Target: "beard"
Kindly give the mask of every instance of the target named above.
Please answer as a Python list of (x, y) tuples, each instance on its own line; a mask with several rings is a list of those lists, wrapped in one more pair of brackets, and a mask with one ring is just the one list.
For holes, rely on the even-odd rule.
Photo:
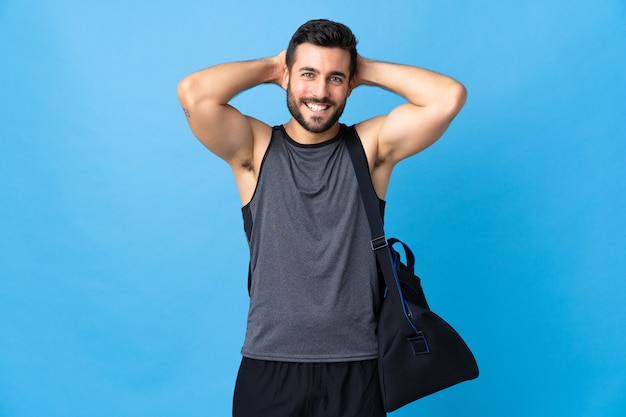
[[(287, 106), (293, 118), (306, 130), (312, 133), (323, 133), (327, 131), (337, 123), (343, 112), (345, 107), (346, 101), (337, 106), (336, 103), (328, 99), (318, 100), (320, 99), (305, 98), (298, 100), (292, 95), (290, 85), (288, 84), (286, 93), (287, 97)], [(336, 107), (335, 111), (328, 116), (326, 120), (320, 116), (313, 116), (310, 120), (306, 120), (300, 109), (300, 105), (304, 105), (305, 101), (310, 103), (323, 104)]]

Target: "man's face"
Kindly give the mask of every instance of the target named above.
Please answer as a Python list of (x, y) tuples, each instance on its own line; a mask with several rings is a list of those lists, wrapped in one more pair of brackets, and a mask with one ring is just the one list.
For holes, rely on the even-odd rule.
[(346, 100), (351, 91), (351, 82), (349, 74), (350, 53), (340, 48), (330, 48), (304, 43), (297, 47), (293, 66), (289, 70), (286, 80), (287, 100), (288, 108), (294, 119), (306, 130), (313, 133), (324, 133), (337, 123), (345, 107)]

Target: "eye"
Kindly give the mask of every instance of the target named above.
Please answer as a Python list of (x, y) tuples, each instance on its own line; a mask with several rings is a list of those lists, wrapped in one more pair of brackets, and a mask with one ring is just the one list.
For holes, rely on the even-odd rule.
[(305, 72), (307, 73), (302, 73), (302, 77), (305, 78), (313, 78), (314, 76), (314, 74), (309, 72)]
[(329, 81), (330, 79), (331, 82), (339, 84), (343, 82), (343, 80), (342, 78), (337, 76), (332, 76), (334, 77), (330, 77)]

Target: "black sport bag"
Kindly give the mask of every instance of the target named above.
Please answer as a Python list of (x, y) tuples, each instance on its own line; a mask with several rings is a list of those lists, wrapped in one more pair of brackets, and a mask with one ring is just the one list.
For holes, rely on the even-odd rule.
[[(376, 253), (379, 270), (384, 279), (386, 288), (378, 322), (379, 368), (380, 387), (386, 412), (392, 411), (418, 399), (461, 382), (477, 378), (479, 372), (474, 356), (462, 338), (447, 322), (430, 310), (422, 289), (420, 279), (414, 273), (414, 255), (407, 245), (396, 239), (385, 239), (379, 202), (372, 185), (365, 153), (353, 127), (345, 131), (345, 138), (355, 171), (372, 233), (371, 249)], [(404, 250), (406, 263), (402, 263), (400, 254), (392, 247), (399, 243)]]
[[(378, 325), (379, 361), (379, 377), (384, 406), (387, 411), (392, 411), (418, 399), (461, 382), (477, 378), (479, 372), (474, 356), (464, 341), (454, 328), (430, 309), (425, 298), (419, 278), (413, 273), (414, 257), (409, 247), (395, 239), (389, 239), (387, 248), (391, 256), (394, 273), (395, 288), (388, 286), (387, 294), (382, 303)], [(407, 263), (403, 264), (400, 259), (400, 254), (392, 247), (399, 242), (405, 251)], [(396, 297), (389, 296), (393, 292), (397, 294), (399, 288), (402, 307), (398, 305)]]

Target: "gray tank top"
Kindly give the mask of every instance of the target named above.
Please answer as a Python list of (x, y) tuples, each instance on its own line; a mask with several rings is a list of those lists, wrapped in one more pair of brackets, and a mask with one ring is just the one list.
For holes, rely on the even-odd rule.
[(321, 144), (303, 145), (292, 140), (282, 126), (275, 127), (259, 173), (258, 183), (252, 200), (242, 210), (250, 251), (250, 302), (246, 333), (242, 354), (252, 359), (307, 362), (331, 362), (373, 359), (377, 357), (376, 316), (379, 305), (379, 292), (375, 257), (370, 247), (371, 235), (349, 154), (342, 137), (346, 127), (342, 124), (338, 136)]

